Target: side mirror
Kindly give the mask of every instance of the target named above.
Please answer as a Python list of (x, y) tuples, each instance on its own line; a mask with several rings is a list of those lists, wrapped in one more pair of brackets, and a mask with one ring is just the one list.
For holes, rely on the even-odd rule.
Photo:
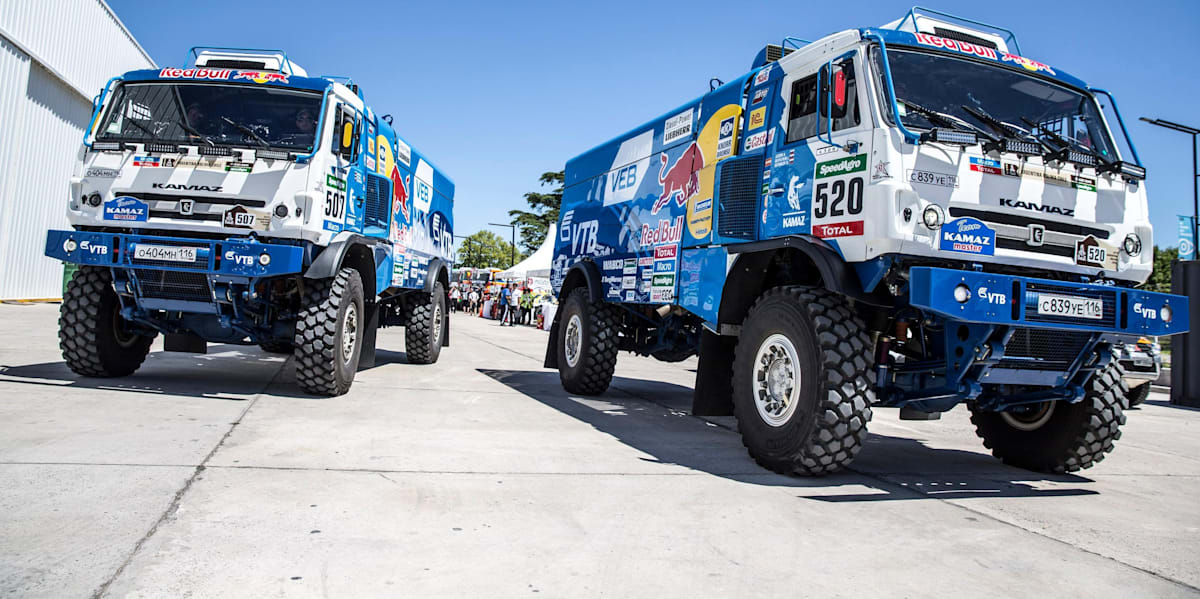
[(833, 105), (839, 109), (844, 110), (846, 105), (846, 75), (845, 71), (846, 67), (843, 66), (834, 73), (833, 80)]
[(338, 131), (338, 152), (345, 160), (351, 160), (354, 152), (354, 144), (356, 139), (355, 132), (355, 121), (352, 113), (343, 112), (340, 119)]

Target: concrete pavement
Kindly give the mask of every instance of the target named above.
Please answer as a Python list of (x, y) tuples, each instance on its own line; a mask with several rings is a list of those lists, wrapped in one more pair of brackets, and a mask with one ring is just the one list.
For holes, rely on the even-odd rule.
[(208, 355), (165, 354), (158, 345), (138, 374), (124, 379), (83, 379), (70, 374), (58, 356), (54, 304), (0, 308), (0, 597), (415, 596), (947, 596), (1194, 596), (1200, 593), (1200, 411), (1169, 407), (1158, 393), (1142, 409), (1132, 410), (1116, 451), (1101, 464), (1076, 476), (1046, 476), (1006, 467), (987, 455), (960, 408), (936, 422), (900, 422), (894, 410), (876, 410), (871, 439), (850, 472), (820, 479), (788, 478), (765, 472), (746, 456), (731, 418), (696, 418), (687, 414), (696, 360), (667, 364), (622, 354), (613, 388), (599, 399), (563, 393), (554, 372), (540, 368), (547, 334), (454, 314), (451, 346), (432, 367), (405, 363), (401, 328), (380, 331), (378, 367), (360, 372), (348, 396), (314, 399), (297, 390), (290, 360), (235, 346), (215, 346)]

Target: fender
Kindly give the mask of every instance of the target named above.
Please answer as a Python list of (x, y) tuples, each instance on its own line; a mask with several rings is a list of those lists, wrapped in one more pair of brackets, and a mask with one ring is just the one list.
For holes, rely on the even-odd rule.
[[(814, 264), (826, 289), (870, 305), (888, 307), (892, 305), (891, 301), (881, 294), (870, 294), (863, 291), (861, 283), (854, 269), (831, 247), (822, 239), (806, 235), (791, 235), (762, 241), (729, 245), (728, 250), (730, 254), (749, 254), (783, 248), (795, 248), (803, 252)], [(740, 261), (749, 256), (738, 256), (736, 260)]]
[[(571, 266), (563, 280), (565, 281), (570, 280), (573, 276), (582, 276), (588, 288), (589, 298), (590, 302), (599, 302), (604, 300), (602, 285), (602, 277), (600, 271), (595, 262), (590, 259), (584, 259)], [(560, 303), (566, 300), (560, 287), (559, 294), (559, 299)]]
[[(448, 271), (444, 262), (441, 258), (434, 257), (430, 261), (426, 277), (423, 287), (424, 292), (432, 292), (435, 284), (437, 283), (439, 274), (443, 271)], [(443, 289), (443, 293), (449, 293), (449, 289)]]
[(304, 278), (313, 279), (319, 279), (333, 277), (341, 266), (346, 253), (350, 248), (356, 245), (362, 245), (367, 247), (373, 255), (376, 268), (381, 262), (382, 257), (387, 253), (376, 251), (379, 241), (374, 239), (355, 234), (349, 234), (332, 242), (320, 253), (304, 273)]

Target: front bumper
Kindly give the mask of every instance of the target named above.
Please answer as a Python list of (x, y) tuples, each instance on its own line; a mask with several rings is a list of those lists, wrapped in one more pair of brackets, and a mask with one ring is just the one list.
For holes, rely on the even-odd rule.
[[(960, 322), (1085, 332), (1120, 333), (1136, 335), (1162, 336), (1189, 332), (1188, 297), (1112, 286), (1077, 283), (1011, 276), (999, 274), (928, 267), (914, 267), (910, 269), (910, 305)], [(1091, 318), (1041, 313), (1039, 303), (1041, 295), (1100, 300), (1103, 308), (1098, 318)], [(969, 292), (965, 303), (955, 298), (955, 288), (963, 284)]]
[[(46, 256), (75, 264), (160, 271), (176, 271), (242, 278), (261, 278), (302, 272), (305, 260), (305, 248), (297, 245), (262, 243), (252, 238), (241, 238), (218, 240), (80, 231), (49, 230), (44, 251)], [(194, 250), (195, 258), (190, 261), (138, 257), (138, 246), (184, 248)]]

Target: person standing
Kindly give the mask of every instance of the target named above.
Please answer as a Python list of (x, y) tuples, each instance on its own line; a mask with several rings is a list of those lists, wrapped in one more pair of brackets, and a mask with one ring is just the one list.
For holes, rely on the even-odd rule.
[(504, 285), (500, 292), (499, 299), (501, 312), (500, 315), (500, 326), (505, 326), (506, 322), (511, 325), (510, 316), (510, 309), (511, 291), (508, 285)]
[(521, 302), (522, 292), (521, 288), (514, 283), (513, 286), (512, 295), (510, 299), (512, 312), (512, 316), (510, 319), (510, 324), (514, 326), (521, 323)]

